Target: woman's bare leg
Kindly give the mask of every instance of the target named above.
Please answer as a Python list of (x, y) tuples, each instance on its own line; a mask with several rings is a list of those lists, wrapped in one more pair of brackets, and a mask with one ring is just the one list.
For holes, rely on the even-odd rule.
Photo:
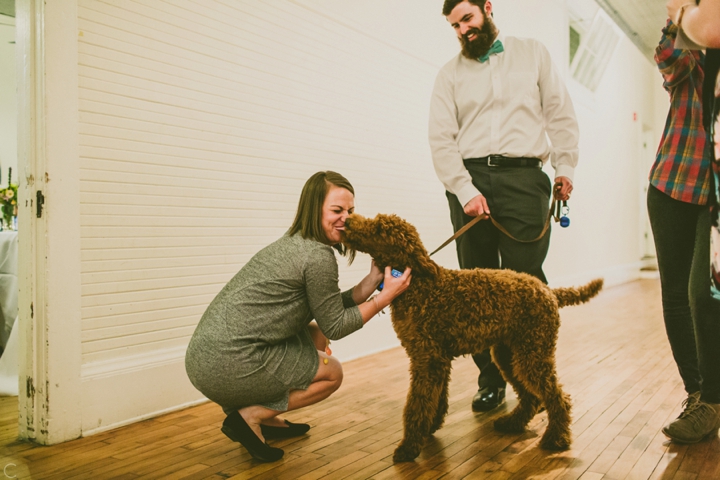
[[(294, 410), (314, 404), (327, 398), (339, 388), (342, 382), (343, 375), (341, 363), (335, 358), (329, 356), (322, 352), (318, 352), (319, 357), (319, 368), (310, 386), (305, 390), (292, 390), (289, 396), (288, 411)], [(261, 433), (260, 424), (272, 426), (285, 426), (284, 421), (277, 417), (282, 413), (257, 405), (240, 408), (239, 413), (260, 439), (265, 440)], [(328, 363), (326, 365), (324, 359), (328, 359)]]
[[(294, 410), (311, 405), (323, 400), (328, 397), (338, 389), (342, 383), (343, 375), (342, 367), (339, 361), (335, 358), (327, 355), (323, 352), (318, 352), (319, 357), (319, 368), (317, 373), (310, 386), (305, 390), (294, 390), (290, 392), (288, 406), (288, 410)], [(324, 363), (327, 359), (327, 364)]]

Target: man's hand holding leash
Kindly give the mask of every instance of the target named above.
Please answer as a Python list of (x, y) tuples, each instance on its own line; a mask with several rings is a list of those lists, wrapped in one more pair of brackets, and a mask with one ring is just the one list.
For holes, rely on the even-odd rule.
[[(484, 195), (480, 194), (471, 199), (464, 207), (465, 214), (475, 217), (485, 215), (489, 217), (490, 215), (490, 210), (486, 199)], [(554, 198), (561, 201), (568, 201), (573, 190), (573, 185), (571, 180), (567, 177), (563, 176), (559, 176), (555, 180), (553, 191)]]
[(573, 189), (573, 185), (571, 180), (567, 177), (563, 176), (558, 176), (555, 180), (554, 191), (554, 195), (557, 200), (565, 201), (569, 200), (571, 194)]
[(490, 210), (488, 206), (486, 198), (481, 194), (479, 194), (471, 199), (464, 207), (464, 211), (467, 215), (475, 217), (483, 215), (490, 215)]

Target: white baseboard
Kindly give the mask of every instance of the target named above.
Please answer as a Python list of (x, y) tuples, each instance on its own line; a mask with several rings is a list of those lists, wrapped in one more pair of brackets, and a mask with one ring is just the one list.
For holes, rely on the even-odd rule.
[(179, 360), (131, 369), (118, 369), (115, 374), (106, 373), (82, 379), (82, 435), (87, 436), (206, 402), (206, 398), (192, 386), (185, 372), (184, 360)]
[(642, 268), (648, 265), (648, 261), (643, 260), (637, 262), (605, 268), (581, 272), (577, 274), (561, 276), (556, 278), (551, 278), (549, 283), (551, 287), (564, 287), (581, 286), (596, 278), (603, 278), (605, 288), (619, 285), (643, 278)]

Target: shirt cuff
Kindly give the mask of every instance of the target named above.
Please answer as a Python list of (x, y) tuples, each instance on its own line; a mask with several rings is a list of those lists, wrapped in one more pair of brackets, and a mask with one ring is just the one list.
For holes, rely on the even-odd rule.
[(674, 49), (685, 50), (702, 50), (704, 47), (696, 43), (691, 39), (687, 35), (682, 29), (679, 29), (677, 35), (674, 45)]
[(574, 171), (574, 167), (567, 165), (557, 165), (555, 168), (555, 178), (562, 176), (566, 177), (573, 181)]
[(350, 289), (341, 293), (344, 308), (349, 308), (357, 305), (353, 298), (353, 288)]
[(472, 183), (468, 183), (468, 184), (462, 187), (459, 191), (455, 193), (462, 207), (464, 207), (468, 202), (481, 193)]

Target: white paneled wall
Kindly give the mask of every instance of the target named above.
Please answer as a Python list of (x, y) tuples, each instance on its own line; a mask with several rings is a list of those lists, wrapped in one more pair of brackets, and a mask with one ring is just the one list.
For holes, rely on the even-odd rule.
[[(425, 136), (430, 89), (440, 64), (410, 54), (362, 31), (329, 19), (325, 12), (291, 1), (114, 1), (80, 0), (79, 5), (79, 69), (82, 278), (82, 336), (83, 376), (87, 394), (85, 429), (92, 431), (145, 415), (150, 402), (157, 411), (200, 398), (185, 379), (182, 358), (192, 331), (210, 300), (256, 251), (282, 235), (292, 220), (302, 184), (315, 171), (331, 169), (342, 173), (355, 185), (358, 212), (370, 215), (380, 211), (399, 213), (418, 225), (430, 247), (440, 243), (451, 231), (443, 189), (434, 175)], [(334, 347), (341, 359), (355, 357), (399, 344), (385, 315)], [(119, 412), (100, 411), (104, 396), (116, 396), (126, 386), (157, 385), (160, 369), (171, 369), (176, 396), (147, 401), (154, 393), (135, 394), (143, 407), (119, 406)], [(351, 268), (340, 259), (343, 288), (355, 284), (369, 268), (368, 258), (359, 257)], [(439, 257), (454, 263), (452, 248)], [(435, 7), (430, 18), (444, 23)]]
[[(302, 182), (313, 172), (324, 169), (337, 169), (355, 183), (359, 199), (380, 196), (389, 211), (407, 200), (430, 204), (424, 191), (442, 192), (431, 171), (424, 134), (426, 109), (407, 106), (426, 105), (427, 87), (435, 68), (380, 44), (367, 46), (365, 38), (324, 21), (322, 17), (290, 2), (106, 2), (80, 1), (80, 104), (83, 276), (83, 359), (86, 364), (185, 345), (202, 311), (216, 292), (253, 253), (282, 234), (291, 222)], [(388, 180), (387, 189), (375, 183)]]
[[(78, 0), (79, 100), (81, 219), (83, 432), (87, 434), (201, 400), (184, 375), (183, 355), (191, 333), (211, 299), (254, 253), (283, 234), (292, 221), (302, 184), (313, 172), (330, 169), (342, 173), (355, 185), (357, 211), (362, 214), (396, 212), (416, 225), (429, 250), (452, 234), (444, 191), (434, 173), (427, 144), (427, 118), (430, 94), (438, 69), (458, 51), (457, 40), (441, 14), (441, 0), (354, 1), (346, 0)], [(609, 212), (593, 196), (620, 185), (611, 173), (638, 176), (633, 164), (635, 132), (626, 118), (635, 110), (645, 119), (654, 119), (653, 95), (636, 95), (648, 88), (653, 68), (623, 39), (624, 52), (614, 57), (608, 78), (592, 98), (574, 86), (583, 141), (573, 204), (573, 228), (554, 234), (547, 270), (552, 283), (583, 280), (605, 271), (627, 279), (639, 260), (633, 227), (638, 222), (636, 199), (630, 209)], [(505, 34), (537, 37), (546, 43), (562, 72), (566, 72), (567, 13), (564, 1), (496, 1), (496, 20)], [(336, 343), (334, 351), (343, 361), (399, 344), (386, 316), (379, 316), (359, 332)], [(366, 273), (370, 261), (361, 255), (351, 267), (341, 259), (341, 288), (350, 287)], [(436, 256), (441, 265), (457, 266), (452, 245)], [(615, 222), (626, 228), (617, 239), (606, 243), (602, 237)], [(613, 143), (596, 135), (615, 124)], [(616, 192), (618, 203), (637, 196), (635, 191)], [(630, 88), (619, 96), (612, 90), (621, 84)], [(591, 150), (599, 145), (610, 149), (601, 154)]]

